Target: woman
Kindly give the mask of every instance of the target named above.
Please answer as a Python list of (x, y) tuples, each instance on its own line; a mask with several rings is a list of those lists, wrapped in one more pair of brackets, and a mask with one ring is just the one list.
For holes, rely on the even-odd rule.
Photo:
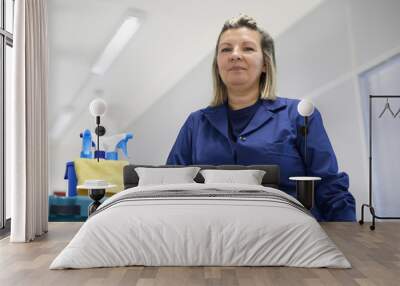
[(276, 79), (273, 40), (266, 32), (260, 29), (252, 18), (243, 15), (225, 22), (217, 42), (213, 64), (214, 98), (210, 107), (191, 113), (181, 129), (167, 160), (167, 164), (192, 165), (210, 164), (215, 165), (237, 164), (244, 165), (267, 164), (279, 164), (281, 172), (281, 189), (294, 196), (295, 184), (288, 177), (306, 175), (317, 176), (323, 178), (315, 187), (315, 206), (311, 211), (317, 219), (323, 221), (355, 221), (355, 200), (348, 190), (349, 184), (348, 176), (345, 172), (338, 173), (337, 160), (323, 125), (320, 113), (316, 110), (309, 119), (309, 127), (307, 153), (307, 167), (304, 163), (304, 140), (299, 130), (303, 120), (297, 111), (298, 100), (276, 97), (275, 92)]

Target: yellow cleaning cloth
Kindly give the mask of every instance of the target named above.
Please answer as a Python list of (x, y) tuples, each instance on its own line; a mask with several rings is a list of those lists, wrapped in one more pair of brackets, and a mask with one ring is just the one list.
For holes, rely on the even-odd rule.
[[(123, 167), (129, 164), (127, 161), (115, 160), (100, 160), (98, 163), (97, 159), (85, 159), (81, 158), (74, 160), (74, 165), (77, 178), (78, 182), (78, 186), (84, 184), (85, 180), (93, 180), (98, 179), (107, 181), (110, 184), (116, 185), (116, 187), (107, 189), (106, 191), (106, 195), (111, 195), (124, 190), (123, 177)], [(87, 190), (83, 189), (78, 189), (78, 195), (87, 195)]]

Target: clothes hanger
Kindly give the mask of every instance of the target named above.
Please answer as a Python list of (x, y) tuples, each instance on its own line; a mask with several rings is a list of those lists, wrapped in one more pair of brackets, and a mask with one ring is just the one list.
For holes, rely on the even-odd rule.
[[(378, 118), (381, 118), (386, 111), (386, 110), (390, 110), (389, 111), (394, 118), (395, 116), (395, 115), (391, 109), (390, 106), (388, 98), (386, 98), (387, 100), (385, 106), (383, 110), (379, 116)], [(396, 114), (396, 116), (398, 112), (399, 114), (400, 108), (399, 110)]]
[[(395, 112), (394, 118), (396, 118), (399, 113), (400, 115), (400, 107), (396, 113)], [(400, 117), (400, 116), (399, 115), (399, 117)]]

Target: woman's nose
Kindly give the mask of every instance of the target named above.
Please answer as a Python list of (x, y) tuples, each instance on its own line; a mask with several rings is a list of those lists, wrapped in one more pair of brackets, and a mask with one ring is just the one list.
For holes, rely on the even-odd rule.
[(238, 48), (234, 48), (231, 54), (231, 61), (240, 60), (242, 59), (242, 56), (240, 50)]

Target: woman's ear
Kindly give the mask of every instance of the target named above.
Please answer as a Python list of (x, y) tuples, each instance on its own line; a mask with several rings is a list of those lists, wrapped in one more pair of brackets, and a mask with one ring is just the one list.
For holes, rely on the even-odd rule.
[(264, 55), (263, 56), (263, 61), (262, 72), (266, 73), (267, 67), (267, 61)]
[(262, 69), (262, 72), (266, 73), (266, 62), (264, 61)]

